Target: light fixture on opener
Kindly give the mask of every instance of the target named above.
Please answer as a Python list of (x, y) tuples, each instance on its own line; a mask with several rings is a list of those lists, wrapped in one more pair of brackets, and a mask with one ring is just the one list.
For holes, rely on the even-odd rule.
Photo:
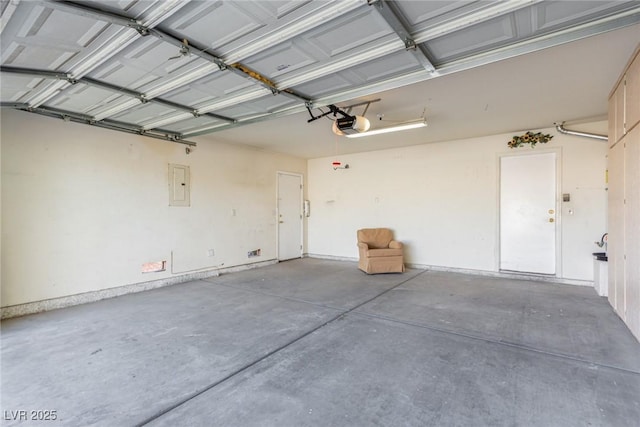
[(338, 118), (333, 122), (332, 129), (333, 133), (340, 136), (348, 136), (352, 134), (358, 134), (362, 132), (367, 132), (370, 127), (370, 121), (366, 117), (362, 116), (355, 115), (348, 117)]
[(359, 133), (348, 134), (344, 135), (348, 138), (355, 138), (375, 135), (406, 130), (419, 128), (428, 126), (427, 125), (425, 117), (420, 119), (407, 122), (400, 123), (393, 126), (375, 129)]
[(315, 115), (311, 112), (311, 107), (307, 106), (307, 109), (311, 117), (307, 122), (309, 123), (326, 116), (333, 115), (335, 119), (333, 119), (332, 130), (334, 134), (341, 136), (347, 134), (363, 132), (367, 131), (370, 127), (370, 123), (368, 119), (364, 117), (369, 104), (376, 101), (368, 101), (358, 105), (366, 105), (365, 112), (361, 115), (352, 115), (348, 112), (353, 106), (348, 107), (348, 111), (346, 111), (332, 104), (327, 106), (330, 111), (322, 111), (320, 108), (321, 114)]

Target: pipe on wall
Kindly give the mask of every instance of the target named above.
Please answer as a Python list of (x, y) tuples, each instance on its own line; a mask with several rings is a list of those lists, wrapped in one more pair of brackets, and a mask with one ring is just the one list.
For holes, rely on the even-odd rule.
[(586, 132), (575, 131), (569, 130), (563, 127), (564, 122), (562, 123), (554, 123), (557, 131), (560, 133), (569, 135), (578, 136), (596, 139), (604, 141), (608, 141), (608, 136)]

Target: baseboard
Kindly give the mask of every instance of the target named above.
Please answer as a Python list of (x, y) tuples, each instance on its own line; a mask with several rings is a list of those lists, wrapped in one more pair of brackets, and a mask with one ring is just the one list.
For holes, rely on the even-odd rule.
[[(572, 285), (594, 287), (594, 281), (562, 278), (553, 276), (541, 275), (530, 273), (519, 273), (513, 272), (493, 271), (469, 269), (431, 265), (406, 263), (405, 266), (409, 268), (437, 271), (450, 272), (463, 274), (484, 276), (500, 278), (518, 279)], [(344, 261), (357, 262), (358, 258), (336, 256), (320, 254), (311, 254), (307, 253), (305, 256), (311, 258)]]
[(358, 258), (348, 257), (336, 256), (319, 254), (315, 254), (305, 253), (304, 257), (320, 259), (332, 260), (341, 261), (358, 262)]
[(493, 271), (469, 269), (418, 264), (405, 264), (409, 268), (425, 269), (433, 271), (453, 272), (455, 273), (503, 278), (537, 281), (551, 283), (593, 287), (594, 285), (593, 281), (573, 279), (561, 278), (554, 276), (543, 275), (531, 273), (524, 273), (497, 271)]
[(6, 319), (21, 316), (93, 302), (116, 297), (128, 294), (141, 292), (191, 281), (214, 277), (224, 274), (252, 269), (278, 263), (277, 259), (254, 263), (202, 271), (179, 275), (167, 278), (133, 284), (50, 299), (3, 307), (0, 308), (0, 319)]
[[(260, 262), (179, 275), (167, 278), (106, 289), (10, 306), (0, 307), (0, 319), (5, 319), (83, 304), (133, 293), (141, 292), (182, 283), (255, 268), (276, 264), (279, 260), (273, 259)], [(479, 270), (407, 263), (405, 267), (409, 268), (483, 276), (527, 280), (561, 284), (594, 287), (593, 281), (560, 278), (533, 274)], [(339, 261), (358, 262), (358, 258), (306, 253), (304, 257)]]

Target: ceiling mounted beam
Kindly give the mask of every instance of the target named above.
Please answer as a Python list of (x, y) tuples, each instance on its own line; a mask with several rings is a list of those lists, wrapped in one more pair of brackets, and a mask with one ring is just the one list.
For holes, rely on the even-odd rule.
[(178, 103), (158, 97), (148, 98), (144, 93), (138, 92), (129, 89), (119, 88), (118, 86), (86, 77), (76, 81), (90, 86), (98, 87), (115, 92), (120, 92), (139, 99), (144, 103), (152, 103), (166, 106), (189, 113), (194, 117), (206, 116), (227, 122), (234, 123), (235, 119), (209, 112), (201, 112), (197, 109)]
[[(69, 74), (52, 71), (6, 66), (0, 66), (0, 72), (39, 77), (50, 79), (63, 80), (73, 85), (78, 83), (107, 90), (116, 93), (122, 94), (137, 99), (142, 103), (152, 103), (166, 106), (190, 113), (193, 117), (206, 116), (232, 123), (236, 121), (231, 118), (213, 113), (201, 112), (194, 108), (157, 97), (148, 99), (144, 93), (139, 92), (87, 77), (76, 79), (72, 78)], [(92, 120), (96, 120), (95, 116)]]
[(183, 137), (187, 138), (210, 134), (219, 131), (247, 124), (263, 122), (276, 118), (288, 116), (300, 112), (306, 111), (306, 107), (302, 105), (297, 105), (293, 106), (287, 107), (278, 110), (266, 113), (258, 114), (254, 116), (243, 119), (239, 119), (236, 123), (230, 124), (219, 124), (203, 126), (199, 128), (183, 133)]
[(195, 142), (184, 140), (181, 134), (165, 131), (149, 131), (129, 124), (111, 120), (95, 121), (91, 116), (59, 109), (47, 107), (33, 107), (27, 106), (24, 108), (18, 108), (18, 109), (53, 118), (58, 118), (68, 122), (78, 123), (142, 136), (192, 146), (197, 146)]
[(401, 40), (404, 44), (405, 48), (408, 52), (412, 53), (416, 60), (424, 67), (426, 71), (433, 72), (435, 68), (423, 47), (417, 44), (411, 34), (407, 26), (402, 20), (399, 15), (394, 9), (391, 2), (386, 0), (378, 0), (369, 3), (389, 25)]

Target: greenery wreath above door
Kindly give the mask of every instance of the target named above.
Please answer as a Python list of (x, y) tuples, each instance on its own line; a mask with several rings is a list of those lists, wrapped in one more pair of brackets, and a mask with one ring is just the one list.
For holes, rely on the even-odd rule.
[(525, 134), (518, 136), (514, 136), (511, 141), (508, 142), (508, 146), (511, 148), (516, 148), (521, 146), (525, 144), (530, 144), (532, 148), (538, 143), (546, 143), (554, 137), (549, 134), (543, 134), (540, 132), (534, 133), (528, 130)]

